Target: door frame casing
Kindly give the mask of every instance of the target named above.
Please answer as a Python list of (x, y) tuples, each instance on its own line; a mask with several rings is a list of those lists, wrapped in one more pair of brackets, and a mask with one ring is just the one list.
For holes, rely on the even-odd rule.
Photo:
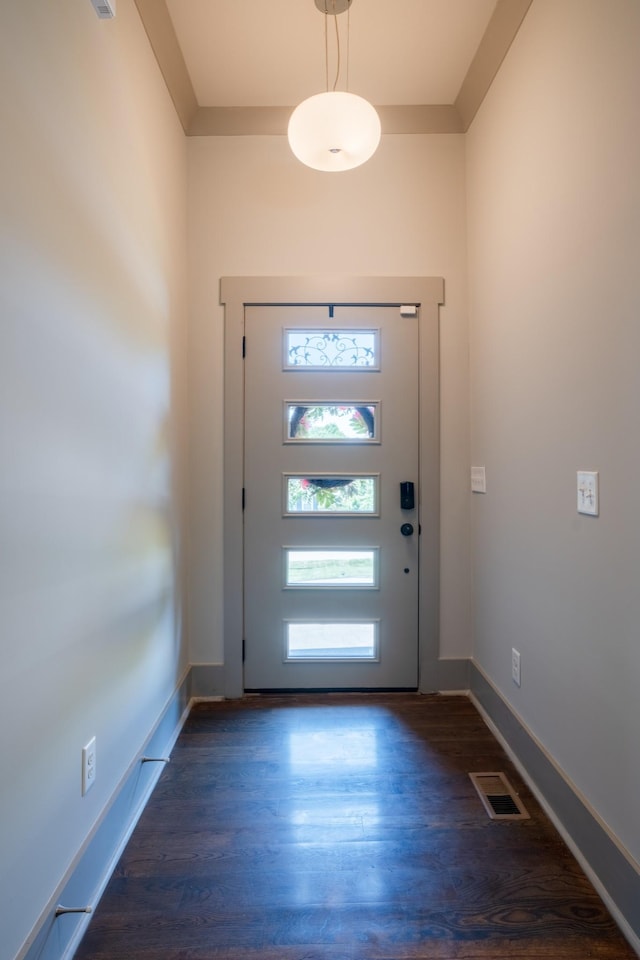
[(295, 277), (222, 277), (220, 283), (220, 301), (224, 308), (224, 508), (223, 563), (224, 695), (228, 698), (238, 698), (244, 695), (243, 648), (244, 592), (243, 587), (243, 517), (242, 494), (244, 471), (244, 370), (243, 343), (246, 306), (300, 306), (323, 305), (367, 307), (417, 305), (419, 317), (419, 421), (420, 471), (419, 495), (421, 529), (418, 602), (419, 691), (426, 693), (437, 689), (439, 642), (439, 489), (440, 485), (439, 378), (439, 308), (444, 302), (444, 280), (438, 277), (398, 277), (301, 276)]

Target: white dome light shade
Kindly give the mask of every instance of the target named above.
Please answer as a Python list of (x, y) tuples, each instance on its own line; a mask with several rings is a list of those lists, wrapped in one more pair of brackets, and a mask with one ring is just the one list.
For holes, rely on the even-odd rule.
[(341, 171), (354, 168), (368, 160), (377, 149), (381, 135), (380, 120), (374, 107), (361, 97), (347, 92), (333, 91), (315, 95), (301, 102), (294, 110), (289, 120), (288, 131), (289, 144), (296, 157), (307, 166), (322, 171)]

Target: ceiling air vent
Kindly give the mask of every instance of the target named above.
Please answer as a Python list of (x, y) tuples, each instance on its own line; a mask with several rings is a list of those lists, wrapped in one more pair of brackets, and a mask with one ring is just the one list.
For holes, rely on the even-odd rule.
[(111, 19), (115, 17), (116, 13), (116, 0), (91, 0), (93, 6), (97, 14), (100, 19)]
[(519, 820), (531, 818), (520, 799), (505, 776), (502, 772), (469, 773), (471, 779), (490, 818), (496, 820)]

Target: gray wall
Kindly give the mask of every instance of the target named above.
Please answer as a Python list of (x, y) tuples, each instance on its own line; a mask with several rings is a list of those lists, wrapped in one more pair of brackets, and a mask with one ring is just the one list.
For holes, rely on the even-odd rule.
[[(487, 494), (473, 496), (474, 657), (478, 665), (638, 867), (640, 859), (640, 698), (640, 591), (638, 587), (640, 528), (636, 479), (639, 475), (640, 345), (640, 127), (638, 120), (640, 5), (634, 0), (535, 0), (467, 139), (472, 404), (472, 463), (487, 465)], [(577, 514), (576, 470), (600, 472), (601, 511), (598, 519)], [(522, 652), (522, 688), (511, 681), (511, 646)]]
[[(188, 662), (183, 629), (186, 437), (191, 440), (192, 661), (213, 664), (221, 660), (221, 320), (216, 279), (223, 274), (333, 273), (444, 275), (447, 301), (442, 313), (442, 653), (450, 658), (474, 653), (479, 667), (633, 860), (640, 859), (637, 678), (640, 674), (636, 485), (638, 463), (639, 141), (637, 117), (639, 6), (635, 0), (535, 0), (468, 137), (388, 137), (360, 175), (316, 187), (313, 173), (292, 161), (280, 137), (185, 141), (131, 0), (118, 0), (118, 19), (100, 23), (88, 2), (23, 0), (5, 6), (0, 42), (0, 240), (0, 573), (2, 614), (0, 692), (0, 928), (8, 957), (19, 951), (179, 683)], [(473, 639), (469, 627), (467, 248), (470, 280), (472, 462), (487, 465), (488, 494), (473, 497)], [(581, 518), (575, 511), (576, 469), (601, 471), (601, 517)], [(98, 780), (86, 798), (80, 797), (80, 750), (93, 734), (98, 738)], [(190, 407), (186, 426), (186, 288), (191, 296)], [(510, 683), (511, 646), (522, 653), (522, 688)], [(191, 217), (187, 279), (187, 209)]]
[[(175, 690), (188, 663), (181, 625), (181, 493), (184, 452), (186, 281), (186, 144), (132, 1), (118, 0), (117, 20), (99, 22), (89, 2), (22, 0), (3, 5), (0, 35), (0, 497), (0, 757), (0, 955), (13, 958), (38, 919)], [(81, 749), (94, 734), (97, 738), (97, 780), (91, 792), (81, 797)]]

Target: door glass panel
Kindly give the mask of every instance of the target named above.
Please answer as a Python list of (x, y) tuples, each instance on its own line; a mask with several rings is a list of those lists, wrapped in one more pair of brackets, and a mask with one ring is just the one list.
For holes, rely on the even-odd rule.
[(285, 475), (285, 515), (292, 514), (300, 515), (345, 514), (377, 515), (379, 475), (371, 476), (321, 476)]
[(288, 401), (286, 407), (287, 441), (294, 441), (331, 443), (336, 442), (379, 442), (378, 417), (378, 403), (359, 404), (336, 402), (305, 404)]
[(372, 370), (379, 369), (379, 330), (354, 330), (288, 329), (284, 331), (285, 351), (285, 369), (297, 368), (301, 367), (332, 371), (362, 369)]
[(344, 589), (365, 588), (376, 588), (378, 584), (378, 547), (363, 550), (337, 549), (333, 550), (321, 549), (303, 549), (285, 548), (285, 586), (290, 588), (295, 587), (327, 587)]
[(296, 660), (316, 660), (320, 661), (333, 660), (366, 660), (373, 661), (378, 659), (378, 622), (357, 622), (353, 621), (331, 622), (294, 622), (290, 621), (285, 624), (286, 628), (285, 635), (286, 640), (285, 659), (289, 661)]

